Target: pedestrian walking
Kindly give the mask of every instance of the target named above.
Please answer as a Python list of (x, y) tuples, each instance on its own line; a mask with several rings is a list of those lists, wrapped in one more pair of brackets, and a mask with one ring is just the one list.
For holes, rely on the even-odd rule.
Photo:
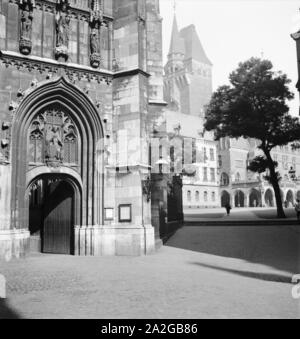
[[(230, 216), (231, 211), (232, 207), (231, 207), (230, 203), (228, 203), (225, 205), (226, 213), (227, 211), (227, 216)], [(300, 208), (299, 210), (300, 213)], [(299, 206), (300, 207), (300, 203)]]
[(297, 202), (295, 206), (295, 210), (297, 215), (297, 219), (299, 222), (300, 218), (300, 200), (298, 199), (297, 198)]

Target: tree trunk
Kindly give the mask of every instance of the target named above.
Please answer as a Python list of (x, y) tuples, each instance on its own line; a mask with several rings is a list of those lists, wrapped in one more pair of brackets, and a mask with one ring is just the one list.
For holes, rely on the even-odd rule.
[(268, 160), (270, 173), (271, 183), (273, 187), (275, 194), (277, 209), (277, 217), (282, 219), (286, 218), (286, 216), (283, 207), (283, 203), (282, 199), (281, 194), (278, 177), (277, 178), (276, 169), (274, 163), (274, 162), (269, 151), (265, 151), (265, 154)]

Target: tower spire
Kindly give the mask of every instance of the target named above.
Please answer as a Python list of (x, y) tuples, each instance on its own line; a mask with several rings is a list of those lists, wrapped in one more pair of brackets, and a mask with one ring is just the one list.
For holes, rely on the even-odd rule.
[[(169, 55), (178, 54), (183, 54), (185, 53), (184, 48), (184, 43), (180, 36), (175, 12), (174, 14), (174, 17), (172, 31), (170, 47), (169, 51)], [(176, 2), (176, 0), (173, 1)]]

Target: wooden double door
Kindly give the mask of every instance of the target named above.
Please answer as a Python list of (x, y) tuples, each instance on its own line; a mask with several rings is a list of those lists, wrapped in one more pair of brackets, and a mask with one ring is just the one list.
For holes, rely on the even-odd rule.
[[(40, 225), (41, 243), (41, 248), (43, 253), (62, 254), (74, 254), (74, 189), (68, 182), (62, 179), (47, 179), (39, 180), (40, 186), (35, 187), (36, 192), (33, 193), (39, 196), (33, 198), (30, 207), (30, 220), (34, 220), (36, 225)], [(36, 205), (33, 204), (35, 199)]]

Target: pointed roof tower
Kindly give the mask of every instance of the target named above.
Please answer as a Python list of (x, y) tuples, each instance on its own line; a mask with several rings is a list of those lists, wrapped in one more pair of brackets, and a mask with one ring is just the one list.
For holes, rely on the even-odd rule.
[(176, 15), (174, 12), (174, 16), (173, 25), (171, 39), (170, 47), (168, 57), (170, 57), (174, 54), (180, 54), (185, 55), (185, 48), (183, 39), (180, 36), (177, 21)]
[(180, 31), (180, 35), (181, 39), (185, 41), (185, 59), (192, 59), (203, 63), (212, 66), (212, 62), (209, 60), (200, 40), (195, 27), (194, 25), (190, 25)]

